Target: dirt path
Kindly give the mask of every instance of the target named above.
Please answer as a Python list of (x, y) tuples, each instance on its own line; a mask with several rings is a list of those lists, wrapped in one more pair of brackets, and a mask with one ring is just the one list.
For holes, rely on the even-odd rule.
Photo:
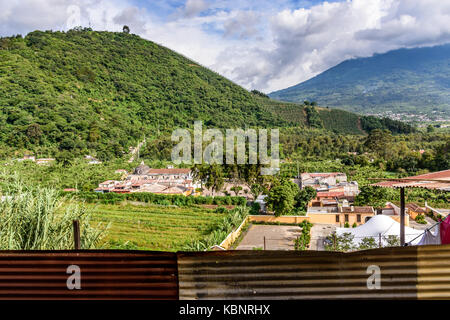
[(131, 163), (135, 160), (136, 154), (137, 153), (140, 151), (141, 147), (145, 144), (146, 140), (144, 137), (144, 140), (138, 144), (137, 148), (133, 148), (131, 152), (131, 156), (129, 160), (127, 161), (130, 163)]

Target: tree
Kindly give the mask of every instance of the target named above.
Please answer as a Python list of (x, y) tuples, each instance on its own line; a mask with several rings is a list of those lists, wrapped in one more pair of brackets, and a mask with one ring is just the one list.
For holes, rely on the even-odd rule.
[(355, 205), (358, 206), (370, 205), (376, 208), (381, 208), (385, 206), (387, 195), (387, 191), (385, 188), (370, 186), (362, 186), (360, 192), (355, 199)]
[(42, 135), (42, 131), (39, 125), (39, 124), (34, 123), (34, 124), (29, 125), (27, 129), (27, 135), (30, 139), (31, 140), (35, 142), (39, 141), (39, 140)]
[(123, 32), (127, 34), (131, 33), (130, 32), (130, 28), (126, 25), (124, 25), (123, 28)]
[(258, 184), (254, 184), (250, 186), (250, 191), (254, 200), (255, 200), (262, 194), (267, 190), (262, 185)]
[(388, 235), (387, 237), (383, 237), (387, 244), (386, 246), (391, 247), (396, 246), (400, 246), (400, 241), (399, 236), (393, 235)]
[(290, 212), (294, 209), (295, 201), (295, 197), (299, 190), (298, 185), (287, 179), (281, 179), (277, 184), (270, 189), (266, 202), (269, 210), (275, 211), (275, 216), (279, 216)]
[(73, 153), (67, 150), (65, 150), (63, 151), (58, 153), (55, 158), (56, 162), (61, 164), (65, 167), (66, 167), (70, 166), (74, 159), (74, 157)]
[(207, 176), (205, 185), (206, 187), (211, 189), (213, 193), (213, 194), (218, 191), (219, 191), (223, 188), (224, 184), (224, 177), (223, 173), (222, 168), (220, 165), (214, 164), (207, 167), (208, 168), (206, 172)]
[(434, 161), (434, 169), (437, 170), (445, 170), (449, 168), (450, 168), (450, 139), (447, 139), (446, 143), (439, 145), (435, 148), (435, 153), (436, 155)]
[(240, 191), (242, 191), (243, 188), (240, 186), (234, 186), (231, 188), (229, 189), (235, 193), (235, 196), (238, 196)]
[(391, 148), (391, 145), (393, 138), (389, 130), (373, 129), (370, 133), (367, 138), (364, 144), (369, 150), (377, 155), (386, 159), (386, 156)]
[(299, 191), (295, 197), (295, 207), (302, 211), (306, 211), (309, 201), (310, 201), (316, 197), (317, 193), (315, 189), (311, 187), (308, 186), (303, 189)]
[(335, 232), (326, 238), (325, 249), (328, 251), (339, 251), (344, 252), (351, 251), (356, 249), (356, 247), (353, 242), (354, 238), (354, 236), (350, 233), (344, 233), (340, 236), (338, 236)]
[(376, 241), (373, 237), (366, 237), (364, 238), (363, 238), (359, 244), (358, 250), (364, 250), (376, 248), (379, 246)]

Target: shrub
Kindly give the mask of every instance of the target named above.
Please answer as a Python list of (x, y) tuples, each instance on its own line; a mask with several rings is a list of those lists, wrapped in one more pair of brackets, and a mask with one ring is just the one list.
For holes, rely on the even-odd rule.
[(359, 250), (363, 250), (377, 248), (379, 247), (379, 245), (376, 240), (372, 237), (366, 237), (361, 240), (361, 241), (358, 248)]
[(218, 213), (225, 213), (229, 211), (225, 208), (223, 207), (219, 207), (217, 208), (216, 208), (215, 212)]
[(303, 220), (299, 225), (302, 229), (300, 236), (295, 240), (295, 250), (306, 250), (309, 246), (309, 245), (311, 238), (311, 234), (310, 234), (313, 224), (306, 220)]
[(261, 210), (260, 204), (257, 202), (253, 202), (251, 206), (250, 213), (252, 215), (259, 215)]
[[(143, 202), (162, 205), (190, 206), (196, 204), (205, 204), (246, 206), (246, 199), (243, 197), (219, 196), (214, 197), (208, 196), (199, 196), (167, 195), (141, 192), (120, 194), (114, 193), (81, 192), (80, 192), (75, 195), (81, 199), (85, 200), (90, 203), (97, 202), (108, 204), (116, 204), (122, 201), (126, 200)], [(60, 194), (71, 196), (74, 194), (67, 192), (63, 192)]]
[(427, 224), (427, 223), (423, 214), (418, 214), (415, 219), (416, 222), (420, 224)]

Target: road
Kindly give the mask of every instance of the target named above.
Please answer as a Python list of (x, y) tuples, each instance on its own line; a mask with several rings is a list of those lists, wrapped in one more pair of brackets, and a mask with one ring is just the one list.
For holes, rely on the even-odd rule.
[(325, 250), (324, 246), (323, 241), (327, 236), (332, 234), (336, 229), (336, 226), (327, 224), (314, 224), (312, 228), (311, 229), (311, 235), (310, 250), (314, 250), (323, 251)]

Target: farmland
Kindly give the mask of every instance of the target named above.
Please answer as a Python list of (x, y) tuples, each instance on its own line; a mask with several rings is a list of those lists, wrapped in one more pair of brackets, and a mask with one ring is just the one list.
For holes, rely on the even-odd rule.
[(139, 206), (127, 204), (116, 205), (90, 204), (86, 204), (92, 211), (92, 218), (91, 222), (94, 226), (100, 222), (104, 224), (111, 224), (102, 243), (106, 248), (113, 249), (135, 249), (150, 250), (173, 251), (182, 250), (184, 245), (188, 242), (200, 239), (209, 233), (208, 231), (221, 221), (226, 214), (216, 212), (211, 209), (207, 209), (199, 207), (193, 207), (183, 208), (151, 205), (143, 206)]

